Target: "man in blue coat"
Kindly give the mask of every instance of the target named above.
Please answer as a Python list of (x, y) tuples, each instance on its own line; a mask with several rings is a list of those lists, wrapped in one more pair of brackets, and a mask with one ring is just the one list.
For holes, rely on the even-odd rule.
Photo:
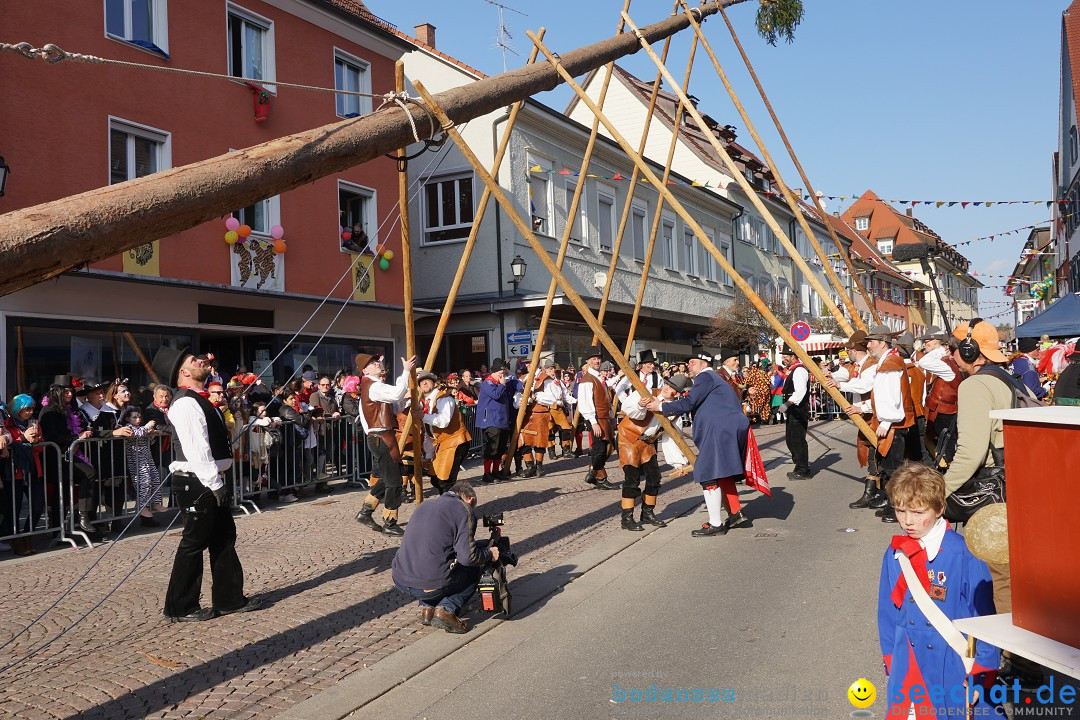
[(510, 411), (516, 380), (507, 371), (507, 367), (501, 358), (496, 358), (492, 361), (490, 373), (481, 381), (476, 413), (476, 426), (483, 434), (484, 474), (481, 481), (491, 483), (499, 479), (509, 479), (502, 476), (501, 463), (509, 442)]
[[(693, 422), (693, 436), (698, 452), (693, 471), (695, 479), (702, 485), (705, 502), (709, 512), (709, 521), (691, 533), (695, 538), (727, 533), (730, 528), (750, 524), (740, 508), (736, 486), (736, 482), (744, 477), (749, 422), (733, 389), (711, 369), (712, 356), (696, 348), (687, 365), (694, 382), (687, 396), (673, 401), (651, 400), (645, 407), (670, 417), (691, 413)], [(721, 512), (725, 499), (728, 503), (729, 517), (725, 523)]]
[(1046, 389), (1041, 386), (1038, 369), (1041, 354), (1037, 338), (1018, 338), (1018, 349), (1021, 354), (1015, 357), (1010, 364), (1010, 372), (1026, 385), (1038, 399), (1043, 399), (1048, 394)]

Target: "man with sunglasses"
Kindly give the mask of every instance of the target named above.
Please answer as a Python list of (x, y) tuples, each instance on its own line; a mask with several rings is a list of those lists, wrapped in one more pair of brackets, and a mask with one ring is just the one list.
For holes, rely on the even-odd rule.
[[(318, 435), (316, 470), (321, 473), (325, 470), (327, 463), (336, 467), (343, 464), (341, 454), (346, 426), (340, 423), (326, 421), (341, 417), (341, 412), (335, 397), (331, 377), (322, 374), (318, 379), (315, 392), (310, 395), (308, 402), (311, 409), (312, 424)], [(315, 489), (320, 492), (329, 492), (330, 488), (325, 480), (315, 484)]]

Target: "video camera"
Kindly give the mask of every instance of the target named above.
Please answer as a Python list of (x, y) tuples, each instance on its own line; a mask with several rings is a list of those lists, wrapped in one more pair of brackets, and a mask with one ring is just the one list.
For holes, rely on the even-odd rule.
[(499, 548), (499, 559), (493, 562), (488, 562), (484, 567), (477, 588), (481, 601), (482, 610), (489, 612), (504, 612), (508, 618), (511, 614), (511, 597), (507, 584), (505, 569), (506, 565), (517, 566), (517, 554), (510, 550), (510, 539), (502, 534), (501, 528), (504, 524), (503, 513), (490, 515), (484, 515), (482, 519), (483, 527), (490, 529), (489, 547)]

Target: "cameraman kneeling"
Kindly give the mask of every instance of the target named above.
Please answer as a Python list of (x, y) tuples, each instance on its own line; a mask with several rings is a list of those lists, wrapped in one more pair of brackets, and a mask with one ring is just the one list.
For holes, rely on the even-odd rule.
[(488, 548), (486, 542), (474, 543), (475, 520), (472, 514), (477, 502), (475, 491), (467, 481), (459, 481), (446, 493), (421, 504), (414, 512), (406, 529), (402, 543), (392, 562), (392, 575), (396, 588), (419, 600), (421, 623), (434, 625), (452, 633), (465, 633), (469, 626), (456, 616), (475, 592), (484, 564), (498, 560), (498, 548)]

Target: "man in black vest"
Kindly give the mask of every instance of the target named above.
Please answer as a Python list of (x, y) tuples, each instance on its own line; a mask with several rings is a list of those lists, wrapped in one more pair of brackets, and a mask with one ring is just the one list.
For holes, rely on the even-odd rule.
[(786, 428), (785, 439), (795, 468), (786, 475), (790, 479), (802, 479), (811, 477), (808, 446), (806, 441), (810, 411), (809, 374), (805, 366), (798, 360), (790, 347), (785, 345), (781, 353), (782, 361), (789, 373), (783, 387), (783, 397), (784, 401), (778, 411), (786, 415)]
[[(204, 396), (204, 386), (211, 369), (208, 362), (193, 355), (185, 348), (178, 350), (163, 346), (155, 356), (152, 368), (161, 380), (177, 384), (178, 390), (167, 413), (174, 430), (173, 438), (175, 459), (170, 465), (176, 502), (185, 520), (182, 538), (177, 549), (165, 601), (164, 613), (169, 622), (191, 622), (208, 620), (219, 615), (257, 610), (260, 600), (246, 597), (243, 592), (243, 570), (235, 550), (236, 530), (230, 507), (229, 488), (222, 474), (232, 465), (232, 453), (228, 433), (222, 415)], [(210, 556), (212, 579), (212, 607), (199, 606), (203, 571), (203, 552), (208, 549)]]

